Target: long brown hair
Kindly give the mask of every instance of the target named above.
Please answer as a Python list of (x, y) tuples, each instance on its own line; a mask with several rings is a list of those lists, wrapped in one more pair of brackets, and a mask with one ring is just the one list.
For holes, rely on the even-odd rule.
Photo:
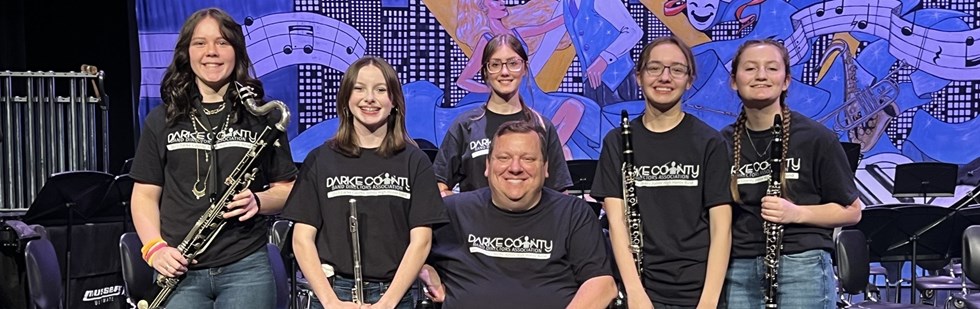
[[(523, 60), (525, 73), (522, 78), (521, 86), (528, 87), (527, 83), (532, 82), (530, 77), (528, 64), (529, 58), (519, 39), (510, 33), (507, 33), (495, 36), (488, 42), (483, 50), (480, 73), (482, 79), (486, 82), (489, 74), (487, 66), (490, 61), (491, 56), (502, 47), (507, 47), (513, 50)], [(542, 116), (525, 104), (524, 99), (518, 93), (521, 110), (525, 121), (539, 124), (544, 127)], [(483, 112), (474, 117), (470, 120), (477, 120), (485, 116), (487, 109), (487, 104), (482, 105)]]
[(334, 136), (327, 142), (329, 147), (349, 157), (359, 157), (361, 149), (359, 141), (354, 128), (354, 118), (351, 112), (349, 103), (360, 69), (367, 66), (374, 66), (380, 69), (384, 78), (388, 91), (388, 95), (393, 107), (388, 119), (386, 134), (377, 152), (379, 156), (387, 158), (404, 149), (407, 143), (416, 144), (408, 135), (405, 123), (405, 100), (401, 84), (393, 67), (382, 58), (374, 56), (365, 56), (352, 63), (343, 76), (337, 98), (337, 111), (340, 121), (340, 125)]
[[(734, 163), (730, 183), (731, 193), (735, 201), (742, 202), (739, 196), (737, 183), (740, 164), (742, 141), (742, 136), (745, 134), (747, 117), (744, 105), (734, 125), (733, 148)], [(784, 45), (777, 41), (769, 39), (762, 40), (751, 40), (747, 41), (740, 46), (732, 62), (731, 78), (734, 80), (736, 75), (741, 56), (745, 50), (749, 47), (757, 45), (768, 45), (776, 47), (781, 54), (786, 74), (786, 78), (790, 78), (790, 63), (788, 52)], [(786, 162), (790, 143), (790, 135), (791, 113), (787, 103), (786, 104), (787, 91), (785, 90), (780, 93), (779, 103), (781, 108), (782, 120), (782, 151), (781, 156), (782, 162)], [(784, 165), (779, 173), (783, 198), (789, 199), (788, 195), (790, 191), (786, 182), (786, 166)]]
[[(235, 55), (235, 63), (230, 79), (252, 87), (257, 99), (261, 103), (264, 93), (261, 81), (253, 77), (253, 65), (247, 53), (244, 35), (241, 26), (228, 14), (219, 8), (207, 8), (195, 12), (185, 21), (179, 33), (173, 55), (172, 61), (166, 70), (160, 88), (161, 99), (166, 108), (166, 116), (168, 125), (173, 125), (179, 117), (188, 117), (197, 113), (192, 103), (194, 97), (198, 95), (196, 91), (196, 77), (191, 68), (189, 51), (191, 38), (197, 25), (206, 18), (213, 18), (218, 22), (221, 35), (233, 48)], [(238, 102), (238, 91), (230, 86), (223, 99), (228, 102)], [(233, 122), (237, 122), (241, 104), (231, 104), (231, 116)]]

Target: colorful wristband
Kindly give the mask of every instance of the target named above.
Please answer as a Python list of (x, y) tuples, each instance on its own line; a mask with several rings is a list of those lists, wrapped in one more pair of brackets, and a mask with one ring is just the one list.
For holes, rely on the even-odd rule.
[(155, 239), (150, 241), (143, 245), (141, 249), (141, 253), (145, 260), (145, 258), (148, 252), (152, 247), (161, 242), (163, 242), (163, 238), (157, 238)]

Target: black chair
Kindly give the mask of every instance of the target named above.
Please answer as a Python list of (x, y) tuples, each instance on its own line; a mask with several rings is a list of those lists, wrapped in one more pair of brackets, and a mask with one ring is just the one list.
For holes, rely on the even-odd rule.
[(59, 308), (63, 308), (64, 303), (60, 268), (56, 253), (52, 244), (47, 238), (42, 237), (37, 239), (32, 240), (27, 243), (25, 253), (25, 264), (29, 293), (30, 295), (29, 308), (40, 309)]
[[(876, 296), (871, 291), (873, 287), (869, 282), (869, 255), (867, 241), (862, 231), (854, 229), (841, 231), (836, 241), (835, 248), (835, 258), (837, 265), (839, 288), (842, 293), (840, 301), (846, 308), (932, 308), (928, 306), (912, 304), (902, 304), (879, 302)], [(865, 301), (855, 304), (851, 304), (850, 295), (865, 294)]]
[(151, 291), (155, 283), (155, 272), (142, 258), (141, 249), (143, 245), (136, 232), (128, 232), (121, 235), (119, 240), (121, 272), (126, 291), (126, 295), (134, 304), (142, 300), (147, 300), (153, 295), (148, 295)]
[(951, 300), (952, 305), (957, 308), (961, 308), (980, 309), (980, 293), (970, 293), (966, 287), (967, 279), (971, 282), (980, 282), (980, 225), (973, 225), (965, 229), (962, 238), (962, 266), (964, 286), (960, 294), (956, 294), (952, 295)]
[[(291, 238), (292, 234), (293, 222), (286, 220), (278, 220), (274, 222), (270, 231), (270, 244), (275, 246), (280, 258), (280, 262), (283, 266), (283, 273), (281, 277), (286, 285), (286, 294), (289, 304), (293, 304), (294, 308), (302, 308), (301, 299), (309, 299), (309, 296), (313, 294), (308, 282), (302, 275), (298, 268), (292, 248)], [(269, 254), (272, 255), (272, 249)], [(272, 256), (269, 261), (272, 262)], [(295, 274), (290, 277), (289, 274)], [(277, 288), (279, 283), (277, 281)]]
[(279, 248), (274, 244), (271, 243), (267, 244), (268, 256), (274, 279), (274, 283), (276, 287), (276, 309), (285, 309), (289, 308), (290, 300), (289, 280), (287, 279), (288, 273)]
[(288, 220), (277, 220), (272, 224), (272, 228), (269, 235), (270, 239), (270, 243), (274, 244), (282, 253), (284, 246), (291, 246), (291, 244), (284, 243), (291, 240), (288, 237), (292, 227), (292, 222)]

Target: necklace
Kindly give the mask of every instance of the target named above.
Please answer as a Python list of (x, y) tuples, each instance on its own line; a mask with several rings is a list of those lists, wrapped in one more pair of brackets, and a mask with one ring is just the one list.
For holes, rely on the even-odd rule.
[[(196, 199), (200, 199), (206, 195), (207, 189), (207, 182), (210, 177), (211, 169), (209, 164), (203, 182), (200, 176), (199, 149), (195, 147), (196, 177), (195, 182), (191, 190)], [(197, 116), (191, 115), (192, 124), (195, 134), (198, 133), (198, 124), (204, 132), (208, 132), (207, 137), (210, 140), (217, 137), (210, 135), (213, 131), (203, 124)], [(221, 131), (227, 130), (230, 122), (230, 113), (224, 121), (224, 127)], [(205, 162), (210, 162), (208, 151), (205, 151)], [(224, 108), (224, 104), (217, 110), (219, 111)], [(211, 142), (212, 151), (214, 146)], [(207, 109), (205, 109), (205, 113), (207, 113)]]
[(208, 115), (215, 115), (219, 113), (224, 110), (225, 106), (225, 104), (226, 103), (222, 102), (219, 107), (215, 109), (211, 109), (203, 108), (205, 114)]
[(755, 141), (751, 135), (750, 130), (747, 128), (743, 129), (745, 130), (746, 134), (749, 139), (749, 143), (754, 152), (756, 153), (759, 158), (764, 157), (768, 152), (770, 148), (772, 143), (770, 138), (770, 141), (766, 143), (767, 145), (764, 151), (763, 152), (759, 152), (756, 147), (755, 145)]

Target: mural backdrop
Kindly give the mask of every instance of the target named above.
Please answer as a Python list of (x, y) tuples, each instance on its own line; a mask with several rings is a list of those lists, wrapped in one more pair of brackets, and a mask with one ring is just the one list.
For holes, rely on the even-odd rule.
[(469, 0), (271, 0), (265, 1), (197, 0), (137, 1), (142, 74), (139, 109), (141, 117), (160, 102), (159, 85), (183, 20), (194, 11), (211, 5), (225, 9), (242, 24), (257, 75), (265, 82), (268, 97), (285, 101), (295, 115), (288, 131), (295, 161), (301, 162), (308, 152), (331, 136), (337, 126), (335, 100), (340, 78), (351, 62), (364, 55), (381, 55), (398, 70), (407, 98), (410, 135), (440, 145), (447, 126), (457, 114), (486, 102), (488, 89), (479, 78), (480, 49), (493, 34), (512, 33), (525, 40), (530, 56), (531, 82), (526, 82), (521, 92), (528, 104), (558, 125), (567, 159), (597, 159), (603, 134), (618, 124), (618, 113), (624, 109), (638, 115), (644, 106), (631, 69), (643, 45), (660, 36), (675, 34), (694, 48), (699, 75), (683, 101), (685, 110), (719, 129), (735, 120), (740, 102), (729, 86), (730, 62), (738, 45), (749, 39), (770, 38), (782, 41), (790, 51), (793, 77), (788, 96), (789, 107), (825, 124), (839, 135), (841, 141), (856, 143), (862, 153), (856, 180), (867, 204), (900, 202), (890, 195), (895, 165), (911, 162), (946, 162), (961, 165), (956, 197), (931, 201), (947, 205), (976, 185), (980, 151), (980, 9), (973, 0), (808, 0)]

